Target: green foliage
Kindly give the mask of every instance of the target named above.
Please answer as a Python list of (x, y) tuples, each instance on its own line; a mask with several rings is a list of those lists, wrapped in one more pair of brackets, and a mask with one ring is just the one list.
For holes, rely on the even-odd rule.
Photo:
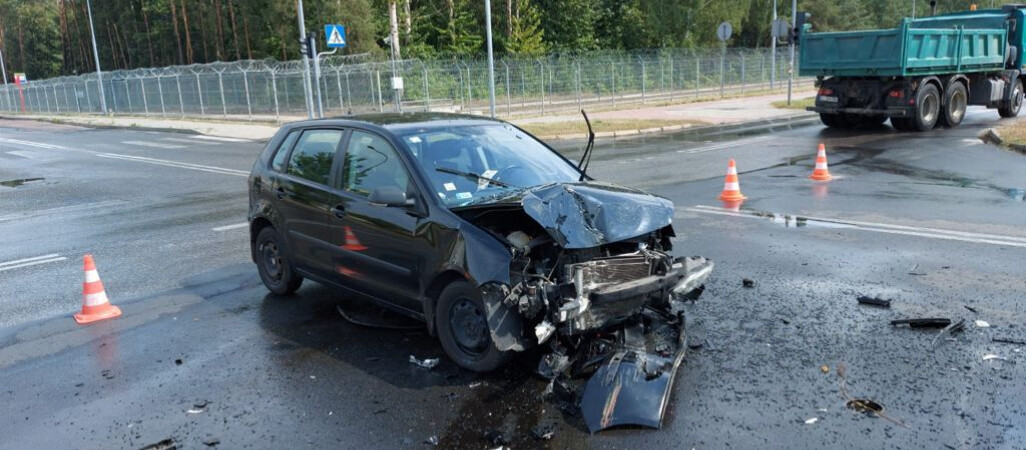
[(512, 24), (512, 33), (506, 45), (507, 53), (518, 56), (538, 56), (544, 54), (546, 50), (546, 45), (544, 41), (544, 31), (541, 27), (541, 20), (539, 10), (528, 0), (516, 0), (514, 8), (515, 12), (511, 18)]

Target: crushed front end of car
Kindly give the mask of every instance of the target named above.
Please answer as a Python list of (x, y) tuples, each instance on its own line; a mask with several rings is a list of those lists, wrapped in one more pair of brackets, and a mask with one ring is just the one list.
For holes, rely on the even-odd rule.
[(670, 256), (674, 206), (669, 200), (639, 191), (594, 181), (541, 186), (489, 202), (453, 209), (460, 215), (505, 243), (512, 254), (509, 283), (492, 283), (483, 287), (491, 336), (500, 350), (522, 350), (535, 345), (545, 346), (546, 353), (539, 363), (538, 373), (551, 380), (549, 391), (578, 406), (591, 433), (617, 425), (638, 425), (659, 428), (675, 375), (687, 348), (683, 306), (686, 300), (698, 298), (714, 264), (702, 257), (683, 258)]

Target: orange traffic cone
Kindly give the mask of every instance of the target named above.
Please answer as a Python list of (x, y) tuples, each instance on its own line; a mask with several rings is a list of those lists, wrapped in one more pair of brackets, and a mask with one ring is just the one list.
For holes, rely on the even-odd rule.
[(83, 301), (82, 312), (79, 314), (74, 314), (74, 320), (79, 324), (86, 324), (110, 318), (118, 317), (122, 314), (121, 310), (117, 307), (110, 304), (99, 276), (94, 263), (93, 258), (89, 253), (84, 256), (84, 267), (85, 277), (83, 285)]
[(808, 178), (818, 181), (828, 181), (832, 179), (832, 177), (829, 172), (828, 167), (824, 144), (820, 143), (817, 155), (815, 168), (813, 174)]
[(344, 226), (344, 244), (342, 248), (353, 251), (362, 251), (367, 249), (367, 247), (361, 244), (355, 234), (349, 226)]
[(730, 159), (728, 165), (728, 170), (726, 175), (724, 188), (719, 197), (720, 200), (731, 202), (741, 201), (747, 198), (740, 192), (739, 183), (736, 166), (734, 159)]

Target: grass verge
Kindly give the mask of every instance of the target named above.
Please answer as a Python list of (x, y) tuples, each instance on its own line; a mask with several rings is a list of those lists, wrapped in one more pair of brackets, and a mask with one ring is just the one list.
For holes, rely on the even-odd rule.
[(803, 110), (807, 107), (811, 106), (815, 106), (815, 97), (810, 97), (806, 98), (798, 99), (793, 99), (791, 105), (787, 105), (786, 100), (775, 101), (771, 103), (775, 108), (782, 109), (798, 109)]
[[(698, 123), (693, 121), (646, 119), (620, 119), (600, 120), (592, 119), (592, 125), (595, 133), (608, 132), (638, 130), (678, 125), (688, 125)], [(583, 134), (587, 133), (587, 127), (583, 119), (574, 121), (544, 122), (537, 122), (520, 125), (522, 128), (535, 135), (541, 137), (564, 135)]]
[(1026, 118), (1022, 118), (1017, 120), (1011, 124), (1002, 126), (997, 128), (997, 131), (1006, 144), (1026, 145)]

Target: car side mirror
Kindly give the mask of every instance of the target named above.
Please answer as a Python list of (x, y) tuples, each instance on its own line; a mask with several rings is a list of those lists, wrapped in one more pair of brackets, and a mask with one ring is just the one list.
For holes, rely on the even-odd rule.
[(368, 201), (373, 204), (392, 207), (401, 207), (412, 206), (415, 204), (415, 200), (411, 198), (407, 198), (406, 193), (397, 187), (380, 187), (372, 190), (369, 195)]

